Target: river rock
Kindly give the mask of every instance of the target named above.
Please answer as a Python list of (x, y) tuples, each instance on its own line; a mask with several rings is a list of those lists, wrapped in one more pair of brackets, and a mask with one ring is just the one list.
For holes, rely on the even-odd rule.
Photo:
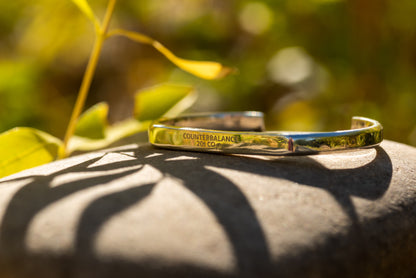
[(25, 171), (0, 180), (0, 277), (269, 277), (415, 277), (416, 271), (416, 148), (390, 141), (384, 141), (379, 147), (347, 152), (339, 152), (308, 156), (291, 156), (287, 157), (226, 155), (158, 149), (146, 144), (135, 144), (102, 151), (79, 155)]

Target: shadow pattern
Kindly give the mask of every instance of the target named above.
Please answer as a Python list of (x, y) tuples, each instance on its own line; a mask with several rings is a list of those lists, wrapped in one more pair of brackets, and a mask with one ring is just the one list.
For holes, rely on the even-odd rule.
[[(375, 160), (358, 168), (333, 170), (326, 168), (311, 156), (277, 158), (270, 160), (264, 160), (248, 157), (187, 152), (188, 159), (178, 159), (178, 151), (158, 150), (146, 145), (138, 148), (124, 149), (116, 152), (130, 156), (135, 159), (98, 166), (90, 167), (102, 157), (95, 158), (46, 176), (33, 176), (21, 178), (32, 180), (17, 191), (9, 203), (1, 221), (0, 234), (0, 259), (5, 265), (17, 265), (18, 257), (25, 253), (25, 239), (30, 223), (38, 213), (49, 205), (82, 190), (110, 182), (139, 171), (145, 165), (150, 165), (159, 170), (162, 174), (180, 179), (185, 187), (202, 201), (212, 212), (223, 228), (233, 249), (236, 265), (236, 269), (232, 276), (253, 276), (264, 277), (274, 273), (285, 273), (285, 266), (272, 261), (265, 234), (256, 213), (245, 194), (230, 180), (214, 171), (210, 170), (208, 166), (231, 169), (263, 176), (286, 179), (302, 185), (320, 188), (329, 192), (337, 201), (351, 220), (352, 228), (349, 232), (354, 234), (355, 238), (362, 239), (359, 219), (351, 198), (355, 196), (372, 200), (382, 197), (388, 188), (392, 177), (392, 166), (390, 158), (381, 147), (377, 147)], [(127, 268), (126, 274), (135, 269), (141, 273), (147, 273), (156, 276), (166, 277), (169, 271), (141, 262), (136, 264), (113, 260), (104, 264), (94, 257), (94, 240), (103, 225), (112, 217), (145, 199), (158, 183), (149, 183), (136, 186), (100, 197), (89, 204), (80, 218), (75, 241), (75, 255), (70, 258), (62, 258), (76, 264), (80, 264), (74, 257), (81, 257), (99, 264), (111, 274)], [(82, 173), (95, 171), (104, 173), (97, 177), (78, 180), (50, 188), (51, 180), (66, 173)], [(185, 266), (170, 269), (179, 276), (222, 276), (225, 274), (211, 270)], [(87, 271), (87, 267), (67, 269), (65, 276), (77, 277), (75, 269), (83, 269)], [(369, 255), (365, 252), (357, 252), (357, 260), (364, 259)], [(108, 170), (125, 168), (127, 169), (113, 174)], [(363, 239), (360, 243), (365, 247), (366, 243)], [(133, 165), (143, 165), (132, 169)], [(30, 259), (35, 261), (43, 258)]]

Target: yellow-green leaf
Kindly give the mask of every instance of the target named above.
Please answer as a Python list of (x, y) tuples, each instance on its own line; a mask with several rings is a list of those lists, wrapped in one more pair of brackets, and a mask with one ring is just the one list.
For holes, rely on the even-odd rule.
[(103, 139), (105, 136), (105, 130), (108, 124), (107, 121), (107, 117), (109, 108), (107, 103), (101, 102), (88, 109), (88, 110), (81, 115), (77, 123), (75, 131), (75, 135), (82, 137), (93, 139)]
[(98, 29), (99, 31), (100, 25), (99, 20), (98, 20), (87, 1), (85, 0), (71, 0), (80, 10), (85, 15), (86, 15), (89, 20), (93, 23), (97, 31)]
[(211, 80), (214, 79), (218, 79), (223, 77), (229, 74), (232, 70), (231, 68), (223, 66), (223, 65), (217, 62), (207, 61), (202, 61), (188, 60), (180, 58), (175, 55), (168, 49), (157, 41), (155, 41), (152, 45), (167, 58), (173, 63), (183, 70), (184, 70), (198, 77)]
[(62, 146), (62, 142), (58, 139), (44, 132), (31, 128), (26, 128), (23, 127), (19, 128), (15, 128), (0, 134), (0, 178), (17, 172), (53, 161), (57, 159), (59, 150)]
[(101, 139), (94, 139), (83, 137), (78, 136), (74, 136), (69, 140), (68, 149), (68, 153), (71, 153), (75, 151), (88, 151), (100, 149), (104, 148), (114, 143), (119, 140), (132, 135), (139, 132), (146, 131), (151, 121), (141, 122), (134, 119), (128, 119), (121, 122), (115, 124), (106, 128), (105, 133), (105, 137)]
[[(163, 116), (170, 117), (176, 116), (192, 105), (196, 98), (196, 94), (191, 86), (168, 84), (164, 84), (142, 90), (137, 93), (135, 99), (135, 118), (128, 119), (110, 126), (103, 122), (107, 114), (108, 107), (103, 103), (98, 104), (83, 114), (78, 125), (85, 127), (85, 132), (78, 132), (69, 140), (68, 149), (68, 154), (77, 151), (89, 151), (104, 148), (124, 138), (140, 132), (146, 131), (151, 121)], [(99, 138), (88, 133), (88, 129), (104, 132), (104, 136)]]
[(135, 97), (135, 106), (134, 111), (136, 119), (140, 121), (154, 120), (163, 116), (170, 117), (177, 115), (192, 105), (196, 99), (196, 95), (193, 87), (185, 85), (165, 84), (160, 85), (145, 89), (138, 92)]
[(113, 36), (117, 35), (126, 37), (132, 40), (137, 42), (151, 45), (161, 53), (168, 59), (177, 66), (183, 70), (201, 78), (212, 80), (221, 78), (233, 72), (233, 69), (225, 66), (217, 62), (207, 61), (199, 61), (183, 59), (176, 56), (172, 52), (159, 42), (147, 36), (140, 33), (119, 29), (110, 31), (108, 36)]

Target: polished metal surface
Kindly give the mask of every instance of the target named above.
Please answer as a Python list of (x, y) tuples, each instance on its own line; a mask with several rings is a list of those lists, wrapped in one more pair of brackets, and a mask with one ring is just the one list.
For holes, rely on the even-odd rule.
[(361, 117), (352, 117), (351, 129), (329, 132), (296, 132), (264, 131), (263, 113), (251, 111), (248, 112), (235, 112), (200, 114), (188, 115), (170, 119), (161, 119), (153, 123), (149, 128), (149, 140), (151, 144), (159, 147), (194, 151), (245, 154), (275, 155), (308, 154), (323, 152), (345, 150), (377, 146), (383, 139), (383, 129), (380, 123), (372, 119)]

